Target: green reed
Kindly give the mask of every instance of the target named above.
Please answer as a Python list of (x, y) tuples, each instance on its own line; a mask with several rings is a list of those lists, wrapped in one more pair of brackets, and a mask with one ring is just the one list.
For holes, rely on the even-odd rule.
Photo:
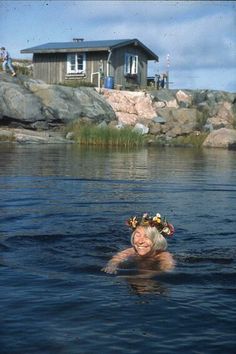
[(198, 148), (201, 147), (208, 134), (209, 133), (201, 133), (197, 135), (191, 134), (184, 136), (180, 136), (173, 139), (171, 141), (169, 144), (169, 145), (174, 146), (189, 146)]
[(68, 80), (62, 83), (59, 83), (59, 85), (66, 86), (73, 88), (86, 87), (95, 87), (95, 84), (88, 82), (84, 80), (78, 80), (74, 79), (76, 80)]
[(136, 132), (132, 131), (132, 128), (128, 127), (123, 127), (125, 128), (118, 129), (114, 127), (101, 127), (88, 124), (79, 124), (77, 123), (67, 128), (67, 131), (73, 132), (74, 139), (78, 144), (85, 145), (115, 146), (130, 147), (136, 147), (144, 145), (144, 139), (142, 135)]

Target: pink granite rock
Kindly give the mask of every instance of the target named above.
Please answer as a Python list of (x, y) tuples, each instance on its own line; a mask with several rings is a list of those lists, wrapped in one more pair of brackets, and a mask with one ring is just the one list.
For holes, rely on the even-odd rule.
[(232, 129), (222, 128), (221, 129), (215, 130), (210, 133), (205, 140), (203, 144), (204, 147), (209, 147), (228, 148), (229, 144), (233, 144), (236, 143), (236, 130)]

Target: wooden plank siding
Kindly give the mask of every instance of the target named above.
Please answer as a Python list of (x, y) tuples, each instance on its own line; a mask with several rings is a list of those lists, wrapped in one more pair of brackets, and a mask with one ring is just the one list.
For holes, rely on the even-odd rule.
[(138, 55), (138, 77), (137, 84), (141, 87), (145, 87), (147, 84), (147, 58), (143, 50), (135, 46), (126, 46), (113, 51), (112, 57), (111, 57), (113, 69), (113, 75), (111, 75), (115, 77), (115, 84), (118, 85), (122, 85), (124, 88), (128, 83), (129, 85), (129, 80), (125, 77), (124, 72), (125, 58), (125, 54), (127, 53), (135, 55)]
[[(62, 83), (66, 81), (67, 71), (67, 53), (46, 53), (44, 54), (34, 54), (33, 57), (34, 70), (33, 71), (33, 77), (36, 79), (40, 79), (44, 81), (49, 84)], [(78, 80), (82, 80), (84, 81), (91, 82), (91, 73), (98, 72), (102, 61), (104, 69), (104, 73), (106, 76), (106, 69), (107, 59), (108, 55), (107, 52), (87, 52), (86, 55), (86, 76), (82, 75), (77, 77)]]
[[(132, 45), (134, 46), (127, 46), (114, 49), (110, 58), (111, 62), (109, 65), (109, 73), (108, 70), (107, 62), (109, 51), (94, 51), (86, 52), (86, 75), (77, 76), (76, 79), (91, 82), (91, 74), (99, 71), (101, 64), (103, 67), (104, 76), (113, 76), (115, 85), (120, 85), (125, 88), (130, 82), (124, 75), (125, 54), (129, 53), (134, 55), (138, 55), (138, 74), (137, 83), (139, 87), (145, 87), (147, 83), (147, 57), (144, 50), (142, 48)], [(34, 53), (33, 58), (34, 67), (33, 74), (34, 79), (40, 79), (49, 84), (56, 84), (65, 82), (68, 77), (67, 74), (67, 53), (60, 53), (57, 52), (53, 53)], [(97, 80), (93, 81), (97, 85)]]
[[(104, 75), (106, 75), (106, 66), (108, 54), (105, 50), (105, 52), (87, 52), (86, 55), (86, 61), (87, 59), (86, 68), (86, 81), (91, 82), (91, 74), (94, 73), (99, 72), (100, 70), (100, 66), (104, 67), (103, 68)], [(98, 76), (96, 76), (94, 81), (92, 82), (98, 86), (98, 81), (97, 83)], [(102, 83), (101, 81), (100, 86)]]
[(33, 77), (36, 79), (40, 79), (50, 84), (55, 84), (64, 82), (64, 77), (65, 77), (64, 73), (66, 72), (66, 54), (64, 53), (56, 53), (50, 54), (34, 54), (33, 57), (33, 62), (34, 66), (33, 71)]

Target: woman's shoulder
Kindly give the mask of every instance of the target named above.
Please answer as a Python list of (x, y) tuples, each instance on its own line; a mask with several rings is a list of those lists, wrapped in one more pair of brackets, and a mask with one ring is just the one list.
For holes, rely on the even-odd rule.
[(157, 259), (160, 263), (160, 267), (164, 269), (162, 270), (170, 270), (174, 268), (175, 266), (175, 262), (173, 257), (171, 253), (167, 251), (163, 251), (156, 254), (155, 259)]
[(160, 251), (156, 253), (155, 257), (161, 259), (169, 259), (173, 258), (172, 254), (170, 252), (166, 251)]

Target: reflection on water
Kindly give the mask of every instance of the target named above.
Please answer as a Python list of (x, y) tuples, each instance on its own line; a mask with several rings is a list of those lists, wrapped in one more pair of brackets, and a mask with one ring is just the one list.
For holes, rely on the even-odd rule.
[[(1, 331), (1, 352), (5, 354), (24, 353), (44, 354), (65, 353), (75, 354), (148, 353), (233, 353), (235, 346), (234, 326), (235, 322), (236, 246), (235, 216), (236, 212), (236, 152), (218, 149), (208, 150), (153, 148), (126, 151), (59, 145), (26, 145), (0, 144), (0, 256), (1, 280), (0, 291)], [(126, 263), (119, 271), (117, 276), (104, 274), (101, 269), (116, 252), (129, 247), (130, 232), (125, 225), (125, 220), (132, 215), (157, 211), (167, 216), (176, 228), (176, 233), (169, 241), (169, 250), (175, 257), (177, 265), (173, 272), (160, 274), (153, 264), (142, 262)]]
[(235, 173), (235, 152), (222, 149), (209, 149), (205, 150), (181, 149), (176, 150), (169, 148), (146, 148), (130, 151), (97, 149), (97, 147), (86, 148), (77, 146), (66, 145), (42, 145), (38, 146), (26, 145), (22, 146), (2, 144), (0, 147), (1, 160), (0, 171), (0, 175), (7, 175), (24, 176), (28, 175), (39, 176), (65, 176), (85, 178), (104, 179), (108, 178), (137, 180), (154, 179), (158, 178), (174, 182), (184, 180), (198, 181), (201, 178), (209, 179), (213, 171), (215, 175), (213, 180), (218, 183), (222, 177), (233, 177), (231, 173)]
[(157, 281), (157, 280), (150, 278), (145, 278), (134, 276), (121, 277), (125, 279), (130, 288), (131, 292), (137, 295), (145, 295), (149, 294), (162, 295), (167, 295), (169, 294), (169, 290), (167, 286), (163, 283)]

